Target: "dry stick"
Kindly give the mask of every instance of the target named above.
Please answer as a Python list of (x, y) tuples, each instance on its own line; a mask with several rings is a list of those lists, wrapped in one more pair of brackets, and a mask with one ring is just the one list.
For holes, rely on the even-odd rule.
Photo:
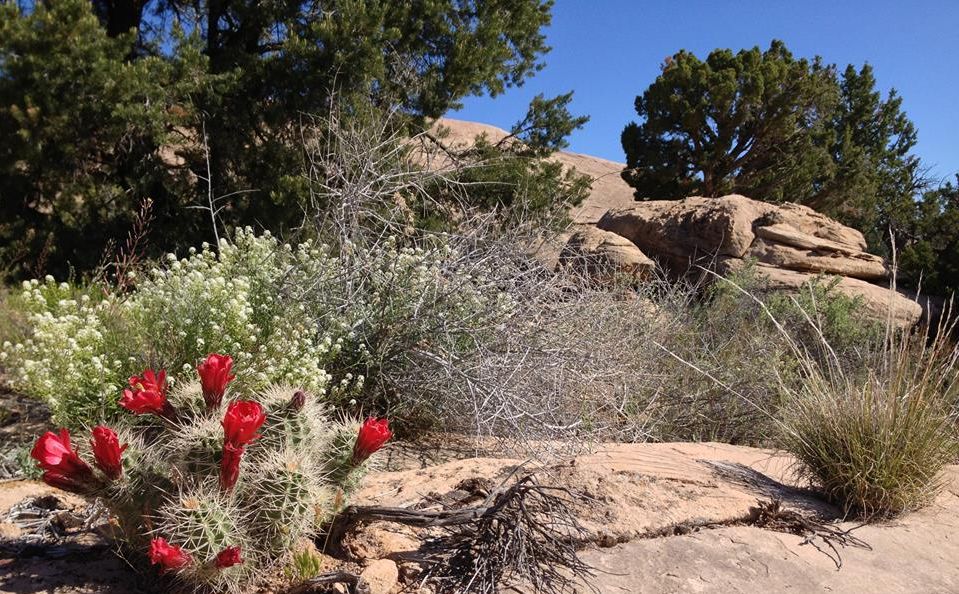
[(212, 173), (210, 161), (210, 153), (209, 149), (208, 138), (205, 127), (205, 119), (202, 123), (202, 129), (204, 150), (207, 173), (206, 182), (207, 182), (208, 206), (210, 213), (212, 226), (217, 247), (219, 247), (219, 237), (216, 220), (216, 211), (214, 201), (212, 179)]
[(416, 553), (394, 556), (426, 565), (423, 582), (430, 582), (442, 593), (458, 593), (494, 594), (499, 591), (501, 580), (511, 578), (531, 585), (536, 593), (555, 594), (569, 591), (574, 583), (581, 583), (593, 591), (597, 591), (589, 580), (593, 575), (594, 569), (579, 558), (576, 547), (586, 541), (587, 532), (569, 508), (569, 499), (582, 498), (565, 488), (540, 485), (530, 473), (506, 489), (502, 486), (492, 492), (482, 504), (468, 509), (431, 511), (375, 506), (349, 507), (339, 516), (331, 529), (338, 541), (348, 528), (357, 522), (388, 521), (424, 528), (443, 528), (447, 534), (429, 539)]
[(333, 571), (318, 575), (289, 590), (289, 594), (307, 594), (314, 591), (323, 586), (340, 583), (346, 584), (349, 590), (350, 594), (370, 594), (370, 586), (361, 576), (345, 571)]

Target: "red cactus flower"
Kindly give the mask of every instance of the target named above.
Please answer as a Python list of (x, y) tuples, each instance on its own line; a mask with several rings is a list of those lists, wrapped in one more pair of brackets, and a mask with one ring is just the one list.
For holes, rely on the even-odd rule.
[(134, 376), (129, 379), (130, 389), (125, 389), (119, 403), (124, 408), (138, 415), (151, 414), (172, 418), (174, 412), (172, 407), (167, 400), (166, 393), (167, 387), (165, 370), (160, 370), (158, 375), (151, 369), (146, 369), (141, 376)]
[(122, 452), (127, 448), (126, 444), (121, 446), (116, 433), (111, 429), (105, 426), (97, 426), (92, 431), (92, 447), (96, 465), (102, 471), (112, 480), (119, 479), (123, 472), (121, 457)]
[(79, 480), (73, 476), (66, 475), (57, 471), (45, 471), (41, 476), (42, 481), (52, 487), (66, 491), (77, 493), (85, 493), (89, 491), (92, 484), (85, 480)]
[(353, 449), (352, 460), (353, 464), (359, 464), (367, 459), (384, 445), (393, 435), (389, 428), (389, 424), (387, 419), (376, 419), (371, 417), (366, 420), (360, 429)]
[(241, 446), (237, 446), (227, 441), (224, 445), (222, 454), (220, 474), (220, 488), (225, 492), (230, 491), (235, 485), (239, 476), (239, 466), (245, 449)]
[(52, 486), (70, 491), (81, 492), (93, 484), (94, 476), (92, 468), (72, 449), (68, 430), (61, 428), (58, 435), (48, 431), (38, 439), (31, 452), (31, 457), (37, 461), (40, 468), (44, 470), (43, 480)]
[(266, 417), (263, 407), (259, 403), (251, 401), (235, 401), (230, 404), (222, 422), (224, 428), (225, 442), (239, 447), (244, 446), (260, 436), (256, 433), (265, 421)]
[(244, 562), (241, 556), (241, 549), (237, 546), (231, 546), (222, 550), (215, 558), (215, 567), (219, 569), (224, 569)]
[(235, 375), (230, 375), (233, 361), (231, 356), (214, 353), (208, 355), (206, 359), (196, 367), (201, 381), (203, 396), (209, 411), (221, 404), (228, 383), (235, 379)]
[(163, 537), (152, 539), (150, 546), (149, 555), (151, 563), (155, 565), (160, 565), (162, 572), (170, 571), (182, 568), (190, 564), (191, 560), (190, 555), (185, 551), (181, 547), (169, 544)]

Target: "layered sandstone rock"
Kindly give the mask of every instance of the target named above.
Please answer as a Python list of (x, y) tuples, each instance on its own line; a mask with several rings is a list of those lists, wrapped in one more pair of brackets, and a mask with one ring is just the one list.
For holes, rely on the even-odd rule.
[(918, 303), (887, 287), (891, 270), (882, 258), (865, 252), (866, 242), (861, 233), (804, 206), (793, 204), (779, 205), (761, 202), (737, 194), (718, 198), (691, 197), (682, 200), (637, 202), (627, 208), (611, 209), (598, 222), (598, 228), (626, 237), (646, 255), (655, 259), (670, 272), (681, 275), (700, 269), (717, 270), (722, 273), (743, 267), (747, 261), (756, 261), (758, 270), (772, 290), (796, 290), (821, 273), (840, 277), (835, 290), (862, 300), (868, 315), (880, 321), (890, 320), (900, 328), (915, 324), (923, 313)]
[[(681, 200), (635, 202), (632, 189), (620, 177), (623, 164), (561, 150), (550, 158), (591, 177), (591, 192), (583, 203), (569, 212), (576, 227), (557, 244), (551, 242), (536, 249), (537, 257), (552, 265), (559, 261), (578, 266), (590, 274), (603, 276), (611, 270), (647, 277), (654, 269), (653, 259), (668, 272), (680, 275), (703, 268), (725, 272), (754, 259), (770, 288), (793, 291), (822, 274), (840, 276), (836, 290), (862, 299), (868, 314), (880, 321), (890, 319), (901, 328), (916, 323), (924, 311), (916, 301), (888, 288), (890, 269), (881, 257), (866, 252), (867, 244), (862, 234), (808, 207), (796, 204), (771, 204), (736, 195), (717, 198), (692, 197)], [(493, 143), (508, 137), (507, 131), (488, 125), (443, 118), (436, 123), (443, 129), (443, 144), (456, 149), (468, 148), (483, 133)], [(442, 168), (441, 162), (429, 162), (429, 168)]]
[[(840, 277), (833, 289), (843, 294), (860, 299), (865, 312), (870, 318), (883, 323), (889, 320), (895, 327), (906, 328), (915, 324), (923, 316), (923, 308), (917, 301), (895, 291), (860, 279), (848, 277)], [(810, 274), (760, 263), (755, 266), (764, 280), (767, 290), (795, 292), (815, 277)], [(743, 260), (732, 259), (723, 262), (719, 269), (725, 273), (731, 272), (746, 264)]]
[(612, 274), (624, 274), (639, 279), (645, 278), (652, 274), (656, 264), (649, 258), (631, 241), (617, 234), (590, 226), (583, 226), (573, 233), (559, 255), (559, 262), (594, 277), (606, 277)]

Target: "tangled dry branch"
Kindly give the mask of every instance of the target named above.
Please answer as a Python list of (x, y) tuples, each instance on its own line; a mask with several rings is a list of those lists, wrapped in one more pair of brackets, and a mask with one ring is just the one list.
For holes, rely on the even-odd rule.
[[(778, 498), (768, 501), (759, 501), (757, 506), (751, 509), (751, 516), (746, 522), (759, 528), (798, 535), (804, 538), (803, 544), (810, 544), (831, 559), (838, 570), (843, 566), (839, 548), (851, 547), (872, 550), (870, 545), (852, 534), (853, 528), (844, 530), (834, 523), (807, 516), (793, 510), (785, 509)], [(821, 541), (828, 551), (816, 541)]]
[(338, 529), (343, 530), (357, 522), (390, 521), (425, 528), (439, 528), (441, 533), (428, 539), (415, 555), (406, 557), (423, 566), (422, 580), (441, 594), (496, 594), (506, 584), (521, 584), (534, 592), (544, 594), (564, 594), (580, 586), (596, 591), (591, 584), (593, 569), (579, 557), (577, 547), (586, 540), (587, 533), (572, 511), (571, 502), (584, 497), (565, 488), (540, 484), (530, 473), (508, 487), (495, 490), (478, 506), (463, 509), (431, 511), (383, 507), (350, 507), (340, 517)]

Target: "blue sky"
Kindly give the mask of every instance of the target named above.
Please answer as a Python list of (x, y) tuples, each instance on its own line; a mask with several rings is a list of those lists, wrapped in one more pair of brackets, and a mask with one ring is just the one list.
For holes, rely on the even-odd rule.
[(663, 58), (685, 48), (702, 57), (715, 48), (767, 47), (771, 39), (778, 38), (797, 56), (821, 55), (827, 63), (872, 63), (881, 90), (895, 87), (904, 98), (904, 109), (920, 131), (916, 152), (939, 178), (959, 173), (959, 0), (840, 0), (824, 1), (748, 0), (679, 1), (623, 0), (556, 0), (552, 26), (546, 31), (552, 50), (545, 58), (546, 68), (526, 83), (496, 98), (480, 97), (467, 99), (463, 109), (450, 116), (508, 127), (523, 115), (530, 99), (541, 92), (551, 96), (574, 89), (573, 113), (590, 115), (591, 121), (571, 138), (571, 150), (620, 161), (624, 159), (618, 138), (624, 125), (635, 117), (633, 101), (656, 77)]

